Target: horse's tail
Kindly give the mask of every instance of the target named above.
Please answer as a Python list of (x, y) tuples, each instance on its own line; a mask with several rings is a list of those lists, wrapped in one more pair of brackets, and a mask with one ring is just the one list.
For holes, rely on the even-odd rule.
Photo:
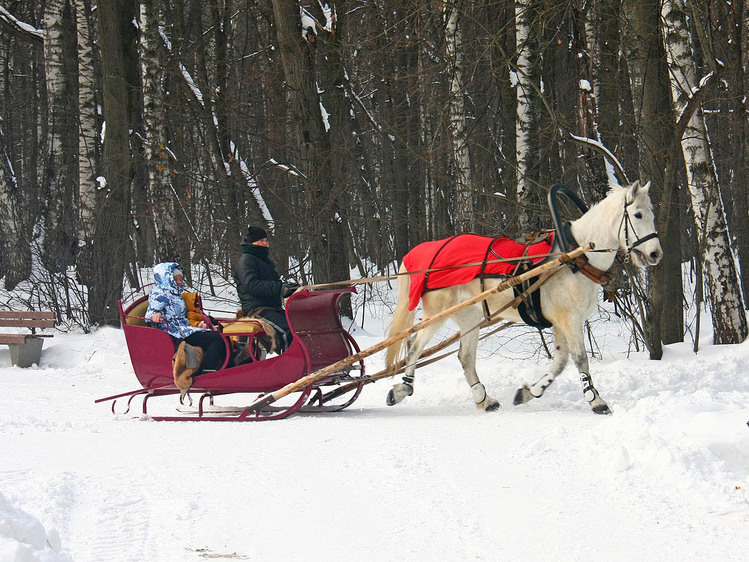
[[(415, 311), (408, 311), (410, 286), (410, 275), (407, 275), (407, 269), (402, 263), (399, 270), (398, 291), (397, 304), (394, 312), (392, 321), (387, 332), (387, 336), (392, 336), (400, 333), (410, 328), (414, 324)], [(403, 347), (408, 338), (404, 338), (388, 346), (386, 353), (386, 365), (389, 370), (393, 370), (395, 366), (403, 354)]]

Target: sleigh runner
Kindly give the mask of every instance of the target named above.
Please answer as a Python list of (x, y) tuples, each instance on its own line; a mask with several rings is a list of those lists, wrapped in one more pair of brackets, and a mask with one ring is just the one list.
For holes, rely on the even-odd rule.
[[(224, 365), (221, 369), (196, 376), (189, 395), (197, 397), (197, 406), (193, 409), (182, 405), (176, 415), (149, 415), (149, 401), (158, 397), (179, 397), (181, 391), (174, 384), (172, 369), (174, 343), (170, 336), (157, 328), (148, 326), (143, 318), (148, 298), (144, 291), (138, 291), (119, 303), (120, 318), (134, 371), (143, 388), (95, 400), (97, 403), (111, 401), (113, 413), (128, 413), (134, 400), (142, 399), (141, 413), (155, 420), (174, 420), (251, 421), (283, 418), (296, 412), (340, 411), (358, 399), (364, 374), (364, 363), (353, 361), (299, 391), (283, 404), (250, 411), (246, 408), (215, 407), (214, 398), (224, 395), (239, 395), (261, 397), (324, 367), (346, 358), (359, 351), (356, 341), (343, 327), (337, 311), (338, 300), (344, 294), (356, 291), (351, 287), (319, 291), (300, 290), (287, 300), (287, 315), (294, 337), (288, 349), (283, 354), (262, 359), (257, 351), (252, 362), (236, 366)], [(257, 343), (264, 334), (253, 321), (238, 322), (227, 318), (217, 320), (216, 328), (222, 333), (227, 347), (231, 345), (230, 337), (245, 336), (250, 340), (248, 345), (257, 347)], [(351, 384), (340, 401), (322, 403), (323, 390)], [(127, 401), (123, 411), (118, 412), (117, 401)]]

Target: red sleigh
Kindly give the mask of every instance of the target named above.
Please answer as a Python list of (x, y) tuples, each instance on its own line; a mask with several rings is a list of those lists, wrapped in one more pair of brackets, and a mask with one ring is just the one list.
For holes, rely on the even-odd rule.
[[(186, 407), (178, 401), (180, 390), (174, 385), (172, 371), (173, 341), (165, 332), (147, 325), (144, 319), (148, 296), (141, 289), (119, 302), (119, 312), (134, 372), (143, 388), (95, 400), (99, 402), (112, 401), (112, 413), (127, 413), (135, 397), (142, 397), (142, 414), (148, 415), (149, 400), (155, 397), (177, 397), (178, 412), (174, 415), (150, 415), (151, 420), (168, 420), (256, 421), (283, 418), (295, 412), (341, 411), (357, 399), (364, 383), (364, 363), (360, 361), (290, 395), (285, 403), (250, 412), (247, 407), (223, 407), (214, 405), (214, 397), (232, 394), (248, 396), (250, 403), (307, 375), (357, 353), (359, 349), (353, 338), (343, 327), (337, 308), (338, 301), (342, 294), (356, 292), (353, 287), (340, 289), (315, 291), (300, 290), (286, 301), (286, 315), (294, 337), (288, 349), (281, 354), (260, 360), (257, 353), (253, 362), (231, 367), (225, 364), (220, 370), (196, 376), (189, 395), (199, 395), (196, 407)], [(257, 341), (264, 334), (258, 323), (248, 320), (242, 321), (226, 318), (217, 320), (214, 328), (222, 334), (229, 350), (230, 337), (247, 336), (252, 349), (258, 350)], [(119, 399), (127, 400), (125, 412), (116, 412), (116, 404)], [(341, 396), (332, 393), (343, 384), (352, 389)], [(360, 380), (361, 384), (349, 384)]]

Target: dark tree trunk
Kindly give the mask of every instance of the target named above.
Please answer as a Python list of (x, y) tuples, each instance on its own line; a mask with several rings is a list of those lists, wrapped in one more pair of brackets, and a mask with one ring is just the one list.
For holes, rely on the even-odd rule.
[(132, 162), (129, 144), (129, 127), (130, 121), (129, 100), (130, 86), (126, 79), (126, 44), (134, 16), (132, 3), (126, 0), (112, 0), (99, 5), (99, 21), (101, 36), (110, 39), (102, 43), (102, 64), (104, 80), (104, 113), (107, 124), (106, 136), (103, 147), (103, 166), (107, 185), (99, 202), (94, 239), (93, 266), (95, 277), (89, 285), (89, 305), (91, 321), (96, 324), (107, 324), (116, 325), (118, 321), (117, 300), (121, 297), (123, 274), (125, 270), (128, 244), (128, 227), (130, 204), (130, 189), (132, 178)]
[(314, 62), (315, 38), (308, 33), (306, 39), (302, 34), (298, 3), (291, 0), (273, 0), (277, 36), (286, 79), (292, 121), (294, 125), (300, 168), (305, 175), (304, 184), (306, 198), (307, 232), (315, 282), (338, 281), (349, 277), (344, 240), (342, 220), (335, 195), (341, 184), (331, 164), (331, 148), (320, 111), (320, 102), (317, 90), (317, 78)]
[(660, 359), (662, 355), (662, 343), (668, 344), (683, 341), (683, 330), (681, 260), (681, 230), (677, 180), (678, 144), (675, 144), (670, 89), (666, 59), (660, 28), (660, 2), (655, 0), (634, 3), (634, 22), (639, 43), (635, 55), (639, 57), (640, 80), (642, 87), (640, 117), (640, 154), (643, 179), (652, 179), (651, 198), (655, 205), (659, 235), (665, 256), (653, 272), (648, 310), (648, 319), (645, 331), (651, 358)]

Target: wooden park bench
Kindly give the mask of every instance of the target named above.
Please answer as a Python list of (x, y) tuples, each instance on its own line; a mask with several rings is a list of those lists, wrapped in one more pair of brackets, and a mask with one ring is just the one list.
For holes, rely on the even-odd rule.
[(55, 313), (51, 311), (10, 311), (0, 310), (0, 328), (14, 327), (30, 329), (30, 333), (6, 333), (0, 332), (0, 344), (9, 345), (12, 364), (21, 367), (28, 367), (35, 363), (39, 364), (44, 337), (53, 337), (53, 334), (38, 333), (36, 329), (51, 328), (55, 327)]

